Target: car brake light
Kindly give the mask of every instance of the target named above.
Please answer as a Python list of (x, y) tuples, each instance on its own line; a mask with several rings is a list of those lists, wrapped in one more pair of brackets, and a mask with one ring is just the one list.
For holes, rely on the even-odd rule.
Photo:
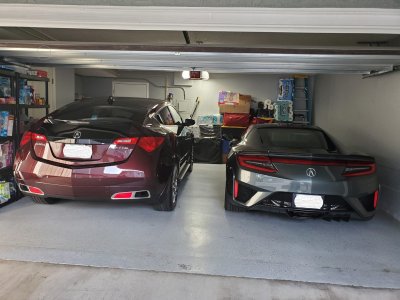
[(36, 141), (47, 142), (47, 139), (45, 135), (34, 133), (32, 133), (31, 137), (32, 141)]
[(142, 137), (139, 139), (138, 146), (140, 147), (147, 152), (151, 152), (158, 148), (164, 141), (164, 137)]
[(376, 169), (376, 164), (374, 163), (346, 163), (346, 167), (343, 173), (343, 176), (350, 177), (368, 175), (375, 173)]
[(25, 145), (31, 141), (32, 136), (32, 132), (28, 131), (26, 131), (23, 135), (20, 142), (20, 147), (21, 147)]
[(235, 178), (234, 183), (234, 198), (237, 198), (238, 194), (239, 186), (238, 182)]
[(114, 140), (113, 144), (118, 145), (135, 145), (137, 142), (139, 138), (135, 137), (132, 137), (128, 138), (119, 138), (115, 140)]
[(374, 196), (374, 209), (376, 209), (378, 203), (379, 195), (379, 191), (377, 191), (379, 190), (375, 191)]
[(259, 171), (263, 172), (272, 173), (277, 172), (277, 170), (272, 163), (268, 156), (256, 155), (239, 155), (237, 159), (240, 166), (245, 168)]

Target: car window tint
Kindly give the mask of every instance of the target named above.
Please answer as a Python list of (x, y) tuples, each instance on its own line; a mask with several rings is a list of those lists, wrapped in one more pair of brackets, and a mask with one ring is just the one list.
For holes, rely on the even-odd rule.
[(306, 129), (290, 128), (259, 128), (257, 132), (263, 145), (271, 147), (293, 148), (314, 149), (320, 149), (329, 150), (328, 143), (323, 132), (319, 130)]
[(174, 107), (170, 106), (169, 105), (169, 109), (174, 120), (175, 124), (183, 124), (182, 119), (178, 112), (176, 111)]
[(159, 113), (160, 118), (161, 116), (162, 124), (167, 125), (174, 125), (175, 123), (173, 118), (168, 108), (166, 107), (164, 107)]
[(88, 101), (87, 103), (80, 103), (78, 102), (72, 103), (52, 113), (51, 116), (53, 119), (66, 120), (80, 120), (91, 121), (113, 119), (126, 119), (134, 121), (142, 124), (146, 116), (146, 112), (142, 110), (138, 110), (134, 105), (130, 106), (108, 105), (101, 105), (96, 103), (92, 101)]

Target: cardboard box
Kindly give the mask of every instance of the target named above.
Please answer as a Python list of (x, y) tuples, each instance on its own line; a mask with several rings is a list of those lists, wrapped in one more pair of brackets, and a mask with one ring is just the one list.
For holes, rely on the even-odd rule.
[(219, 105), (219, 109), (221, 114), (224, 113), (248, 113), (250, 112), (251, 102), (251, 96), (247, 95), (243, 95), (238, 93), (229, 93), (226, 98), (225, 101), (221, 101), (221, 94), (220, 92)]

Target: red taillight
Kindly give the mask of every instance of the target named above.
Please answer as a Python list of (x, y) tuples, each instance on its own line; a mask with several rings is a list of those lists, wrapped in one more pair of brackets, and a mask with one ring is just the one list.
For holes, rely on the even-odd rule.
[(269, 158), (270, 157), (259, 155), (239, 155), (237, 159), (240, 166), (246, 168), (263, 172), (272, 173), (276, 172), (277, 170), (276, 169)]
[(164, 141), (164, 137), (142, 137), (139, 139), (138, 146), (140, 147), (144, 150), (148, 152), (151, 152), (158, 148)]
[(28, 131), (26, 131), (23, 135), (20, 142), (20, 147), (21, 147), (25, 145), (31, 141), (32, 136), (32, 132)]
[(47, 139), (45, 135), (38, 134), (36, 133), (32, 133), (31, 137), (32, 141), (47, 142)]
[(131, 137), (127, 138), (119, 138), (115, 140), (114, 140), (113, 144), (118, 145), (135, 145), (137, 142), (139, 138), (135, 137)]
[(113, 144), (116, 145), (136, 145), (136, 144), (144, 150), (148, 152), (151, 152), (158, 148), (163, 142), (164, 141), (164, 137), (129, 137), (127, 138), (119, 138), (115, 140), (114, 140)]
[(122, 192), (114, 194), (111, 198), (114, 199), (132, 199), (133, 197), (133, 192)]
[(20, 147), (24, 146), (25, 145), (31, 141), (38, 142), (47, 142), (47, 139), (45, 135), (35, 133), (28, 131), (24, 133), (20, 142)]
[(379, 191), (377, 191), (379, 190), (375, 191), (374, 196), (374, 209), (376, 209), (378, 203), (379, 195)]
[(234, 198), (237, 198), (238, 194), (239, 186), (238, 182), (235, 178), (234, 183)]
[(375, 173), (376, 169), (376, 164), (374, 163), (362, 163), (364, 164), (358, 163), (346, 163), (346, 167), (343, 173), (343, 176), (350, 177), (368, 175)]
[(28, 191), (33, 194), (40, 195), (44, 195), (44, 192), (39, 188), (31, 186), (28, 186)]

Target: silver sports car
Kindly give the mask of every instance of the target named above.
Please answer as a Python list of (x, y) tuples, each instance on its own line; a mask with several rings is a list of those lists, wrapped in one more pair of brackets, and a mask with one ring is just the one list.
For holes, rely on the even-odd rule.
[(363, 219), (369, 219), (374, 216), (378, 201), (379, 189), (374, 158), (369, 156), (344, 154), (319, 127), (285, 124), (260, 124), (251, 126), (243, 136), (239, 143), (233, 141), (233, 147), (228, 156), (226, 171), (225, 209), (231, 211), (254, 210), (263, 210), (286, 213), (291, 216), (322, 217), (338, 220), (347, 220), (352, 216), (358, 216)]

